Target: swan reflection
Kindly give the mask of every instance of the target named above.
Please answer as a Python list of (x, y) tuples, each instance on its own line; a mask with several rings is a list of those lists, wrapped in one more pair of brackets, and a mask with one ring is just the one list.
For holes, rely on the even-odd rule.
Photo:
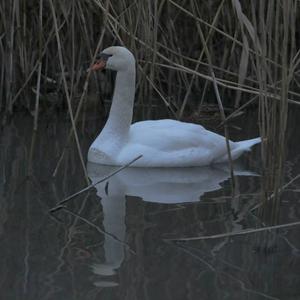
[[(128, 168), (123, 170), (107, 180), (95, 186), (97, 190), (97, 195), (103, 199), (118, 196), (134, 196), (142, 198), (143, 201), (158, 203), (173, 204), (177, 203), (194, 202), (199, 201), (201, 197), (204, 193), (214, 191), (220, 189), (222, 183), (230, 177), (230, 172), (227, 164), (219, 164), (215, 166), (191, 168)], [(117, 167), (106, 166), (92, 163), (88, 163), (87, 167), (89, 176), (93, 183), (95, 183), (119, 168)], [(253, 175), (253, 173), (239, 169), (234, 172), (235, 175)]]
[[(96, 185), (97, 195), (101, 198), (101, 202), (103, 210), (103, 226), (105, 231), (112, 234), (120, 240), (125, 241), (126, 228), (125, 221), (126, 211), (125, 200), (125, 196), (133, 196), (142, 198), (143, 201), (166, 204), (175, 204), (199, 201), (204, 193), (214, 191), (221, 188), (221, 183), (230, 178), (230, 172), (227, 165), (215, 165), (215, 166), (196, 168), (128, 168), (121, 171), (105, 181)], [(107, 281), (107, 278), (114, 276), (124, 260), (124, 256), (125, 250), (123, 245), (109, 236), (105, 236), (104, 246), (105, 258), (105, 262), (102, 264), (97, 263), (92, 266), (92, 271), (106, 280), (93, 283), (98, 286), (114, 286), (115, 281)], [(105, 166), (93, 163), (88, 163), (87, 168), (89, 177), (94, 184), (117, 169), (118, 167)], [(253, 175), (253, 173), (246, 171), (240, 170), (235, 172), (235, 175)]]

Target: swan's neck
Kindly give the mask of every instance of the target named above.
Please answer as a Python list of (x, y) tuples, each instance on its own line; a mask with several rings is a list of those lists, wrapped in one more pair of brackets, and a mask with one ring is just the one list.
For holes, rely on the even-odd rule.
[(125, 71), (120, 71), (117, 73), (113, 98), (111, 107), (109, 117), (104, 129), (108, 128), (122, 135), (128, 132), (132, 121), (133, 109), (134, 104), (135, 86), (135, 69), (131, 70)]
[(116, 144), (116, 147), (122, 146), (123, 143), (125, 143), (128, 137), (129, 130), (132, 120), (134, 102), (135, 88), (135, 67), (134, 65), (126, 71), (119, 71), (116, 77), (114, 93), (111, 107), (108, 119), (103, 129), (98, 137), (95, 142), (101, 147), (101, 144), (112, 143)]

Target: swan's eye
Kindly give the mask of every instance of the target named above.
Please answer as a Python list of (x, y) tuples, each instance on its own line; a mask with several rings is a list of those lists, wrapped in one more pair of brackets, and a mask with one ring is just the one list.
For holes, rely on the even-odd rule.
[(112, 54), (102, 53), (101, 53), (97, 55), (96, 59), (98, 60), (102, 60), (106, 61), (112, 56), (114, 56)]

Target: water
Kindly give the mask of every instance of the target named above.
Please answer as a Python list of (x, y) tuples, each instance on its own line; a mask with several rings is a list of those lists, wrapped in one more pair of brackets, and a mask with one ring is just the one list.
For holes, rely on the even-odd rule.
[[(0, 141), (1, 200), (0, 237), (0, 299), (48, 300), (91, 299), (161, 300), (210, 299), (300, 299), (300, 225), (272, 231), (212, 239), (180, 242), (172, 242), (168, 239), (205, 236), (262, 226), (254, 211), (250, 210), (260, 201), (259, 148), (243, 157), (236, 173), (236, 189), (232, 191), (227, 166), (179, 170), (125, 170), (105, 183), (101, 183), (89, 192), (72, 199), (67, 205), (68, 210), (61, 210), (49, 215), (48, 210), (64, 198), (87, 186), (74, 143), (70, 145), (56, 177), (52, 175), (66, 140), (70, 126), (69, 121), (63, 117), (41, 121), (36, 135), (32, 135), (32, 119), (20, 114), (2, 130)], [(279, 224), (298, 221), (300, 217), (299, 187), (300, 181), (295, 180), (284, 193), (280, 211)], [(93, 139), (101, 122), (89, 114), (79, 126), (79, 134), (85, 158), (89, 144)], [(288, 133), (290, 138), (286, 182), (298, 174), (300, 169), (299, 156), (300, 143), (292, 138), (296, 135), (296, 129)], [(232, 130), (232, 138), (254, 137), (256, 128), (252, 114), (236, 123), (242, 130)], [(93, 182), (113, 170), (88, 164), (88, 173)]]

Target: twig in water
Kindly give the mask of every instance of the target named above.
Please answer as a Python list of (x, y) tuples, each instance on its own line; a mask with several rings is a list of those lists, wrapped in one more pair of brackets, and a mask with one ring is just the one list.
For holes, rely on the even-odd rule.
[(207, 236), (203, 236), (186, 238), (180, 238), (164, 239), (167, 241), (192, 241), (199, 240), (214, 239), (227, 237), (247, 234), (260, 232), (268, 230), (272, 230), (277, 229), (289, 227), (300, 225), (300, 220), (296, 222), (289, 223), (278, 225), (270, 226), (262, 227), (264, 228), (248, 229), (244, 230), (235, 232), (231, 232)]
[[(262, 292), (254, 290), (255, 289), (248, 288), (246, 282), (245, 282), (238, 277), (229, 273), (228, 271), (224, 271), (219, 269), (212, 264), (212, 263), (207, 260), (206, 260), (199, 255), (190, 250), (194, 248), (176, 244), (175, 247), (180, 249), (182, 251), (199, 261), (206, 266), (209, 270), (209, 271), (214, 272), (218, 275), (222, 275), (227, 277), (230, 279), (235, 281), (239, 283), (242, 290), (248, 293), (259, 295), (267, 299), (280, 300), (280, 299), (270, 296)], [(229, 265), (235, 268), (237, 268), (238, 267), (230, 264)], [(221, 260), (223, 263), (228, 264), (228, 262)]]
[[(299, 174), (296, 176), (287, 183), (280, 188), (279, 191), (280, 192), (282, 192), (284, 190), (291, 184), (295, 181), (300, 178), (300, 174)], [(265, 203), (263, 202), (259, 202), (261, 203), (258, 203), (255, 207), (251, 208), (251, 211), (255, 210), (260, 207)], [(273, 197), (274, 199), (274, 193), (273, 193), (268, 197), (268, 201), (272, 199)]]
[(128, 163), (116, 170), (111, 173), (95, 183), (94, 183), (79, 191), (69, 196), (58, 203), (59, 204), (48, 211), (53, 212), (54, 212), (60, 209), (65, 208), (64, 204), (69, 201), (73, 199), (75, 197), (90, 189), (100, 183), (108, 179), (131, 165), (136, 161), (142, 157), (144, 155), (139, 155)]

